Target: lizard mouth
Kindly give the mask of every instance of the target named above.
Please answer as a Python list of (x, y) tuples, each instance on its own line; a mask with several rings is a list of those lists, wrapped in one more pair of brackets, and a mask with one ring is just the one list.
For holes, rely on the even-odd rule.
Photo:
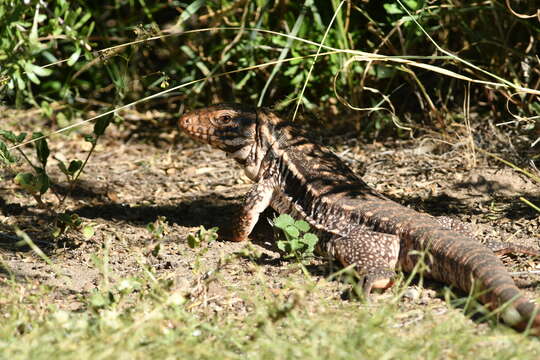
[(211, 133), (207, 131), (204, 131), (200, 129), (192, 128), (184, 128), (184, 131), (191, 137), (198, 140), (202, 140), (206, 142), (213, 143), (217, 140), (217, 137)]
[(213, 132), (207, 131), (203, 131), (205, 130), (195, 127), (188, 127), (183, 129), (187, 134), (187, 135), (196, 140), (202, 141), (211, 145), (219, 148), (223, 145), (223, 141), (217, 136)]

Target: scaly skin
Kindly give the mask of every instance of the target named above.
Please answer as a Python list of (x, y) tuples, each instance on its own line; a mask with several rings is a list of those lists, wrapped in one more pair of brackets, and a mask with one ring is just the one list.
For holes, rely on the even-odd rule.
[(396, 267), (409, 272), (414, 269), (421, 256), (429, 269), (425, 274), (439, 281), (453, 285), (468, 293), (472, 287), (479, 291), (479, 299), (491, 309), (504, 308), (501, 312), (504, 321), (518, 330), (523, 330), (530, 326), (532, 334), (540, 335), (540, 315), (536, 306), (522, 295), (500, 260), (487, 248), (472, 240), (466, 231), (447, 218), (436, 218), (399, 205), (373, 190), (355, 174), (329, 150), (313, 142), (302, 130), (287, 122), (268, 109), (224, 104), (200, 109), (185, 115), (179, 120), (179, 126), (192, 137), (206, 142), (228, 153), (245, 168), (247, 176), (256, 183), (246, 196), (245, 203), (233, 233), (233, 241), (246, 240), (263, 210), (270, 206), (280, 213), (288, 213), (295, 217), (301, 217), (313, 227), (322, 239), (321, 249), (333, 256), (345, 266), (353, 265), (363, 277), (364, 292), (368, 293), (374, 288), (388, 288), (391, 284)]

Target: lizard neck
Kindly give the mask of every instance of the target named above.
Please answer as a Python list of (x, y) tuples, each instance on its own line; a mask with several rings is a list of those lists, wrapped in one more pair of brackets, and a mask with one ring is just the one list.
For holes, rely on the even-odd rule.
[(255, 142), (249, 146), (240, 150), (235, 158), (239, 163), (243, 165), (245, 169), (245, 173), (252, 181), (257, 182), (263, 177), (265, 172), (269, 165), (273, 163), (273, 159), (275, 156), (275, 148), (278, 144), (280, 135), (276, 125), (283, 121), (273, 113), (266, 109), (262, 108), (257, 110), (257, 116)]

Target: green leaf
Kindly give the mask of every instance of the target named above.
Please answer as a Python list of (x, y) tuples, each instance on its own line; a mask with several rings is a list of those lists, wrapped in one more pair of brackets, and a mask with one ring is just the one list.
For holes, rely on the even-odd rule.
[(188, 246), (191, 248), (195, 248), (200, 246), (200, 241), (192, 234), (188, 234), (187, 238)]
[(40, 77), (43, 77), (48, 76), (52, 74), (52, 70), (50, 69), (35, 65), (30, 63), (26, 63), (25, 70), (33, 73)]
[(213, 227), (207, 230), (203, 229), (205, 228), (201, 226), (202, 230), (204, 230), (205, 231), (204, 236), (206, 242), (212, 242), (216, 240), (217, 240), (218, 236), (217, 230), (218, 232), (219, 228), (220, 227)]
[(15, 176), (14, 181), (24, 189), (29, 192), (34, 194), (38, 192), (42, 194), (48, 190), (49, 186), (49, 177), (40, 169), (36, 177), (30, 173), (20, 173)]
[(302, 220), (297, 220), (299, 221), (295, 221), (294, 226), (299, 230), (303, 232), (305, 232), (309, 231), (310, 227), (310, 226), (306, 221)]
[(13, 78), (14, 78), (17, 84), (18, 89), (20, 90), (24, 90), (26, 86), (24, 81), (19, 70), (16, 70), (13, 74)]
[(318, 237), (314, 234), (310, 233), (304, 234), (303, 241), (305, 244), (312, 245), (314, 246), (318, 241)]
[(26, 74), (30, 81), (37, 85), (41, 84), (39, 79), (34, 73), (30, 72), (26, 72)]
[(39, 43), (38, 38), (38, 32), (39, 12), (39, 6), (36, 6), (36, 10), (34, 16), (32, 27), (28, 38), (30, 43)]
[(50, 180), (47, 174), (41, 169), (36, 177), (36, 184), (38, 189), (41, 194), (45, 193), (49, 188), (50, 186)]
[(90, 303), (92, 307), (97, 308), (103, 308), (108, 305), (110, 304), (109, 297), (104, 297), (101, 293), (95, 292), (90, 297)]
[(16, 143), (17, 141), (17, 137), (13, 132), (4, 130), (0, 130), (0, 134), (4, 139), (9, 141), (13, 143)]
[(293, 85), (297, 85), (303, 82), (304, 80), (304, 73), (302, 72), (300, 72), (291, 79), (290, 83)]
[(298, 66), (294, 66), (294, 65), (292, 66), (288, 66), (288, 68), (284, 71), (283, 75), (287, 76), (291, 76), (295, 74), (298, 70)]
[(314, 234), (310, 233), (308, 233), (304, 235), (302, 239), (302, 242), (307, 245), (306, 253), (307, 252), (312, 254), (314, 252), (315, 246), (318, 241), (318, 237)]
[(24, 189), (31, 193), (35, 193), (38, 189), (36, 185), (36, 181), (34, 175), (30, 173), (19, 173), (14, 177), (14, 182), (20, 186)]
[[(46, 117), (51, 118), (53, 113), (53, 109), (50, 103), (46, 101), (42, 101), (40, 105), (40, 107), (43, 113)], [(53, 83), (56, 83), (54, 82), (48, 82), (44, 84), (44, 87), (48, 87), (49, 86)]]
[(67, 127), (70, 123), (69, 119), (68, 118), (64, 113), (59, 111), (59, 112), (56, 113), (56, 122), (58, 127)]
[(161, 243), (159, 243), (152, 249), (151, 254), (155, 257), (157, 257), (158, 256), (161, 249)]
[(76, 214), (70, 214), (65, 212), (63, 213), (58, 215), (58, 220), (62, 223), (69, 226), (76, 228), (80, 227), (82, 224), (82, 219)]
[(12, 156), (4, 142), (0, 141), (0, 160), (6, 164), (12, 164), (16, 162), (16, 159)]
[(46, 167), (48, 156), (49, 158), (50, 152), (47, 143), (47, 142), (42, 132), (34, 132), (32, 135), (32, 139), (40, 139), (35, 142), (35, 145), (37, 156), (43, 167), (44, 168)]
[(93, 145), (97, 144), (96, 143), (97, 138), (92, 135), (85, 135), (84, 138), (85, 141), (91, 143)]
[(76, 214), (72, 214), (71, 216), (71, 220), (75, 227), (78, 227), (82, 225), (82, 219)]
[(72, 222), (71, 216), (69, 214), (65, 213), (62, 213), (58, 215), (58, 220), (62, 223), (66, 225), (73, 225)]
[(278, 249), (284, 252), (286, 252), (286, 249), (288, 242), (284, 241), (277, 241), (277, 245)]
[(81, 50), (78, 46), (76, 50), (68, 59), (67, 62), (68, 66), (72, 66), (76, 63), (79, 58), (81, 53)]
[(79, 29), (81, 27), (91, 18), (92, 14), (89, 12), (85, 13), (74, 26), (73, 28), (75, 29)]
[(36, 84), (40, 84), (40, 81), (38, 77), (42, 77), (50, 75), (53, 71), (50, 69), (44, 68), (25, 61), (26, 62), (22, 62), (25, 72), (26, 75), (32, 82)]
[(64, 163), (60, 160), (58, 160), (58, 166), (62, 173), (66, 174), (64, 175), (69, 175), (69, 173)]
[(75, 173), (81, 169), (83, 162), (80, 160), (72, 160), (69, 165), (68, 169), (67, 170), (70, 175), (74, 175)]
[(154, 228), (153, 234), (157, 236), (157, 237), (161, 237), (163, 235), (164, 229), (162, 225), (158, 225), (160, 226), (157, 226), (157, 228)]
[(89, 239), (93, 237), (95, 233), (95, 231), (93, 227), (89, 225), (87, 225), (83, 227), (82, 232), (84, 238), (88, 240)]
[(13, 133), (14, 132), (4, 130), (0, 130), (0, 135), (5, 139), (15, 144), (20, 143), (26, 138), (27, 135), (28, 134), (24, 132), (18, 135), (18, 136)]
[(389, 15), (399, 15), (404, 13), (404, 11), (400, 8), (398, 4), (392, 3), (388, 3), (390, 4), (384, 4), (383, 6), (386, 11)]
[(176, 26), (179, 26), (187, 20), (199, 10), (206, 2), (206, 0), (197, 0), (193, 2), (186, 8), (185, 8), (181, 15), (180, 15), (176, 24)]
[(97, 137), (101, 136), (109, 125), (111, 121), (112, 117), (110, 116), (106, 116), (98, 119), (97, 120), (94, 126), (94, 133)]
[(25, 132), (23, 132), (17, 136), (16, 139), (16, 143), (20, 143), (23, 142), (27, 135), (27, 133)]
[(245, 86), (249, 79), (250, 79), (253, 77), (253, 73), (251, 72), (247, 72), (245, 76), (239, 81), (234, 84), (234, 88), (238, 90), (240, 90)]
[(295, 227), (291, 225), (288, 225), (284, 230), (285, 232), (293, 238), (298, 238), (299, 234), (300, 234), (298, 229)]
[(414, 0), (404, 0), (405, 4), (412, 10), (417, 10), (419, 8), (419, 4), (418, 1)]
[(281, 214), (281, 215), (277, 217), (274, 221), (274, 226), (275, 226), (281, 229), (284, 229), (293, 224), (294, 224), (294, 220), (290, 215), (286, 214)]
[(302, 248), (303, 246), (303, 245), (297, 238), (292, 240), (289, 243), (291, 248), (291, 252), (294, 252)]
[(58, 227), (54, 227), (53, 232), (52, 230), (51, 234), (54, 238), (58, 238), (62, 233), (63, 231), (62, 229)]

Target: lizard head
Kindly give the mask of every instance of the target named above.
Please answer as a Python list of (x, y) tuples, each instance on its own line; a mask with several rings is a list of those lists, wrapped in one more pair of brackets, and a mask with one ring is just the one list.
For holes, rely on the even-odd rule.
[(255, 108), (245, 106), (237, 104), (220, 104), (192, 111), (182, 116), (179, 121), (179, 127), (192, 137), (210, 144), (232, 155), (240, 161), (240, 157), (245, 157), (251, 146), (255, 143), (257, 115)]

